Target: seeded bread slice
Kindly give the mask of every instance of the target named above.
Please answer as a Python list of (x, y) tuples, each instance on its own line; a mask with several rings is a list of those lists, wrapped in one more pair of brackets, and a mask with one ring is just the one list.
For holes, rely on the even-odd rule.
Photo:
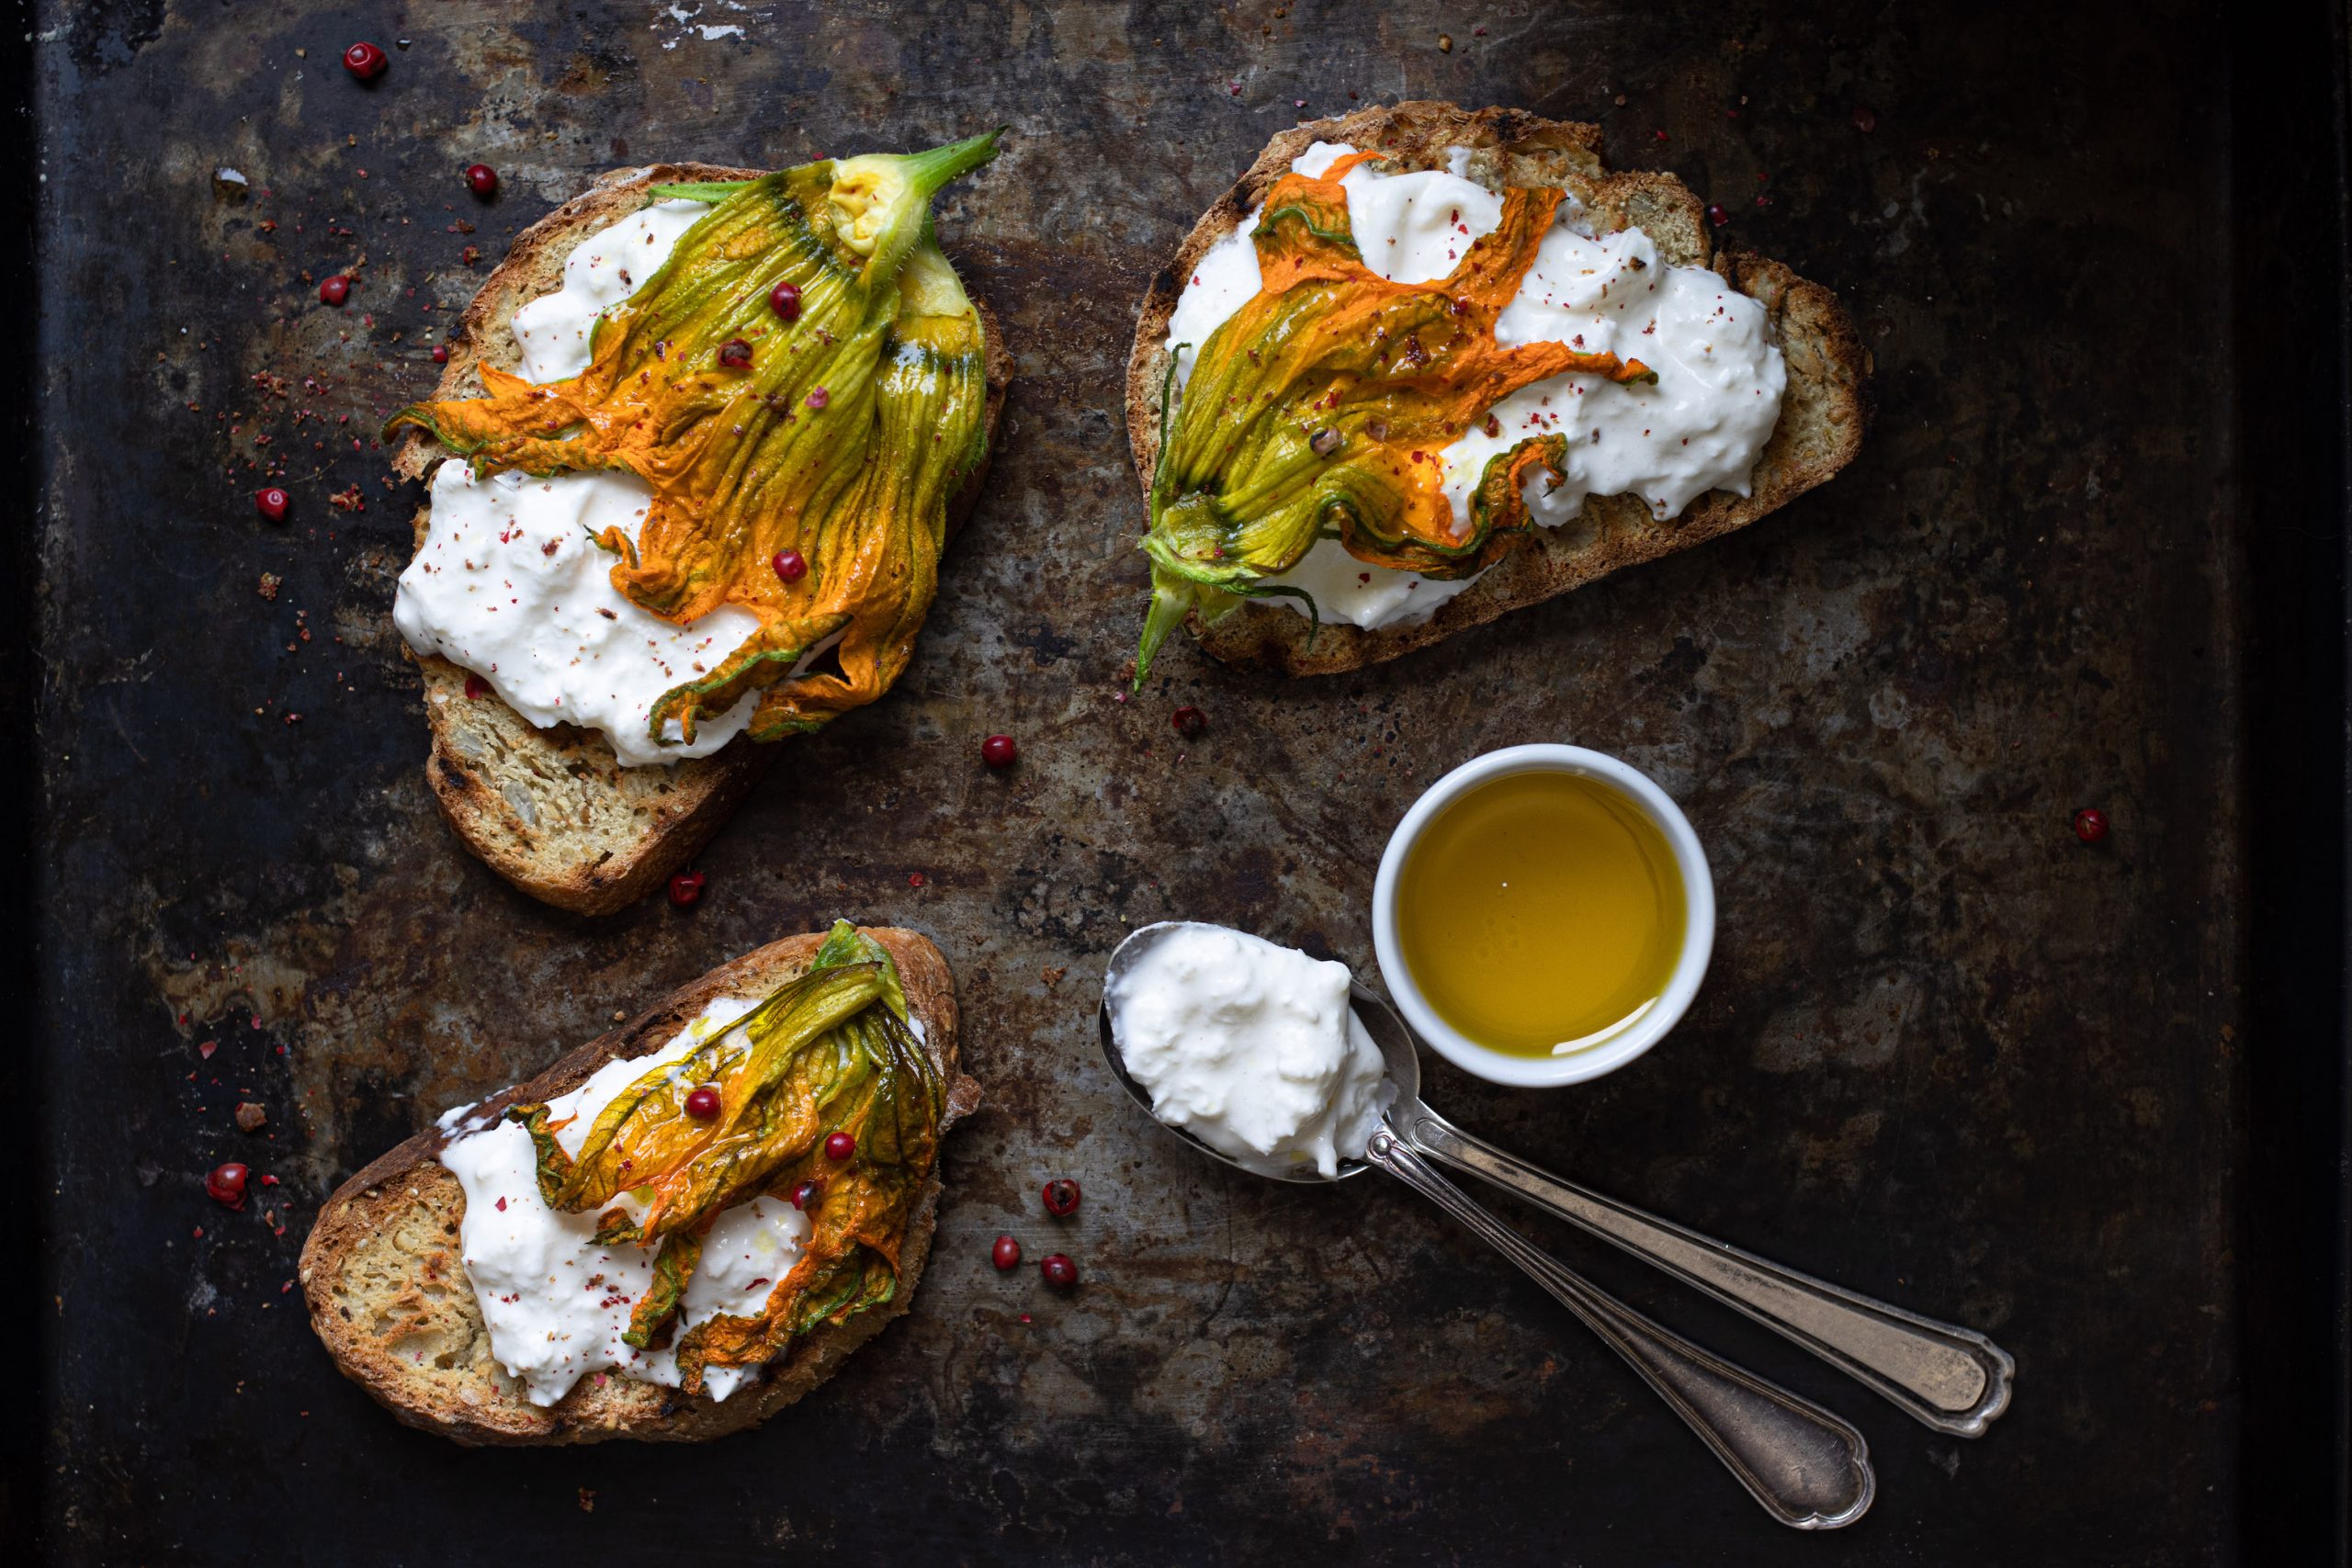
[[(534, 1406), (498, 1364), (461, 1261), (462, 1187), (435, 1158), (447, 1138), (428, 1129), (355, 1174), (325, 1204), (300, 1256), (299, 1272), (313, 1327), (338, 1367), (404, 1423), (472, 1445), (575, 1444), (619, 1439), (699, 1441), (752, 1426), (814, 1390), (852, 1352), (908, 1310), (927, 1258), (941, 1187), (936, 1173), (926, 1182), (903, 1241), (899, 1288), (891, 1303), (803, 1337), (756, 1382), (721, 1402), (611, 1374), (585, 1376), (553, 1407)], [(540, 1076), (482, 1101), (477, 1116), (570, 1092), (609, 1060), (653, 1054), (717, 997), (759, 997), (802, 972), (824, 938), (813, 933), (780, 941), (739, 958), (673, 993), (645, 1014), (567, 1055)], [(942, 1132), (978, 1105), (979, 1087), (958, 1071), (957, 1013), (948, 965), (930, 940), (908, 930), (868, 931), (891, 954), (948, 1090)]]
[[(409, 654), (423, 671), (431, 742), (426, 775), (444, 816), (465, 845), (508, 881), (545, 902), (580, 914), (608, 914), (651, 892), (702, 848), (773, 763), (779, 747), (740, 739), (709, 756), (664, 766), (624, 768), (602, 734), (566, 724), (539, 729), (491, 693), (469, 698), (467, 671), (444, 659)], [(560, 287), (564, 261), (583, 239), (650, 202), (653, 185), (755, 178), (761, 171), (679, 163), (613, 171), (524, 232), (483, 284), (448, 340), (449, 361), (432, 397), (440, 400), (481, 394), (481, 366), (515, 370), (521, 355), (509, 324), (519, 307)], [(978, 307), (987, 339), (987, 426), (992, 449), (1013, 367), (998, 321), (984, 304)], [(446, 454), (428, 435), (412, 431), (396, 451), (392, 467), (407, 478), (424, 479)], [(985, 458), (948, 503), (950, 539), (970, 513), (986, 474)], [(424, 540), (429, 506), (415, 515), (415, 538)]]
[(1283, 604), (1247, 605), (1213, 625), (1187, 621), (1202, 647), (1219, 660), (1300, 674), (1334, 673), (1384, 661), (1641, 561), (1651, 559), (1741, 527), (1829, 479), (1856, 455), (1869, 418), (1869, 357), (1834, 294), (1772, 260), (1713, 248), (1702, 202), (1670, 174), (1609, 172), (1602, 160), (1600, 129), (1500, 107), (1470, 112), (1447, 102), (1410, 101), (1305, 124), (1276, 135), (1231, 190), (1201, 219), (1152, 284), (1143, 307), (1128, 366), (1125, 407), (1132, 453), (1148, 501), (1157, 457), (1169, 324), (1183, 286), (1207, 251), (1237, 228), (1298, 155), (1317, 140), (1388, 152), (1392, 169), (1442, 169), (1453, 146), (1473, 149), (1468, 176), (1490, 187), (1558, 186), (1574, 192), (1600, 232), (1639, 226), (1670, 265), (1708, 265), (1767, 308), (1772, 334), (1787, 361), (1788, 381), (1779, 422), (1756, 467), (1749, 498), (1719, 490), (1703, 494), (1673, 521), (1657, 522), (1637, 496), (1589, 497), (1578, 515), (1557, 528), (1534, 527), (1529, 540), (1423, 623), (1372, 630), (1314, 623)]

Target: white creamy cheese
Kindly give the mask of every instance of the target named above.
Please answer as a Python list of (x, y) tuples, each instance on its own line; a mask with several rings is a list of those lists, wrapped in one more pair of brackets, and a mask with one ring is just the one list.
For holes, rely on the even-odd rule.
[(1348, 967), (1217, 925), (1172, 923), (1106, 989), (1114, 1035), (1127, 1072), (1151, 1093), (1155, 1116), (1252, 1168), (1280, 1173), (1310, 1164), (1325, 1177), (1335, 1176), (1340, 1160), (1362, 1158), (1374, 1126), (1392, 1098), (1380, 1052), (1351, 1009)]
[[(1496, 324), (1502, 346), (1548, 341), (1641, 360), (1659, 376), (1656, 385), (1626, 386), (1574, 371), (1526, 387), (1489, 410), (1496, 434), (1481, 420), (1440, 455), (1457, 535), (1468, 533), (1470, 498), (1488, 459), (1527, 436), (1556, 431), (1567, 437), (1564, 482), (1537, 470), (1521, 491), (1537, 523), (1555, 527), (1577, 514), (1589, 495), (1638, 494), (1659, 520), (1670, 519), (1711, 488), (1747, 494), (1754, 464), (1776, 424), (1786, 381), (1785, 362), (1768, 333), (1764, 308), (1705, 268), (1663, 265), (1650, 238), (1636, 228), (1594, 237), (1573, 194), (1565, 197), (1525, 278)], [(1446, 170), (1385, 175), (1368, 163), (1344, 175), (1351, 227), (1366, 266), (1394, 282), (1425, 282), (1449, 275), (1468, 245), (1499, 225), (1501, 197), (1465, 178), (1470, 150), (1450, 148)], [(1368, 628), (1419, 622), (1475, 579), (1438, 581), (1353, 560), (1335, 541), (1319, 541), (1296, 566), (1269, 581), (1306, 589), (1323, 618)], [(1260, 290), (1253, 213), (1203, 256), (1171, 315), (1169, 340), (1180, 386), (1190, 376), (1197, 347)], [(1354, 148), (1317, 141), (1291, 165), (1317, 176)], [(1301, 601), (1271, 599), (1306, 615)]]
[(462, 459), (451, 458), (434, 475), (427, 535), (401, 580), (393, 617), (405, 640), (419, 652), (439, 654), (488, 680), (507, 705), (539, 728), (568, 722), (603, 731), (624, 766), (666, 763), (715, 751), (745, 728), (759, 696), (749, 693), (724, 715), (699, 724), (694, 744), (660, 746), (648, 732), (652, 704), (664, 693), (718, 667), (760, 624), (748, 609), (727, 604), (684, 626), (643, 610), (613, 588), (608, 575), (616, 558), (595, 540), (611, 525), (634, 540), (652, 499), (651, 488), (631, 473), (587, 472), (536, 477), (512, 471), (480, 479)]
[(1491, 409), (1496, 435), (1478, 425), (1443, 452), (1444, 483), (1459, 536), (1469, 532), (1469, 502), (1488, 459), (1530, 435), (1557, 431), (1567, 439), (1563, 483), (1538, 473), (1522, 492), (1538, 523), (1555, 527), (1579, 512), (1588, 495), (1637, 494), (1659, 520), (1671, 518), (1711, 488), (1747, 494), (1753, 466), (1776, 424), (1786, 381), (1785, 362), (1768, 336), (1764, 308), (1706, 268), (1664, 265), (1650, 237), (1634, 228), (1595, 238), (1556, 223), (1541, 241), (1532, 265), (1496, 323), (1497, 343), (1508, 347), (1547, 340), (1641, 361), (1659, 376), (1656, 385), (1624, 385), (1574, 372), (1527, 386)]
[[(548, 1208), (538, 1189), (534, 1145), (521, 1124), (504, 1120), (450, 1143), (438, 1156), (462, 1185), (468, 1200), (460, 1234), (462, 1261), (490, 1333), (492, 1354), (537, 1406), (557, 1403), (582, 1375), (607, 1370), (673, 1388), (682, 1381), (672, 1350), (639, 1350), (622, 1342), (635, 1303), (650, 1285), (656, 1249), (629, 1245), (596, 1246), (597, 1214), (564, 1214)], [(786, 1201), (763, 1197), (721, 1212), (706, 1237), (704, 1254), (681, 1303), (680, 1320), (686, 1328), (722, 1314), (749, 1316), (762, 1308), (769, 1287), (791, 1269), (809, 1231), (807, 1218)], [(668, 1045), (648, 1056), (607, 1063), (573, 1092), (549, 1101), (555, 1136), (568, 1153), (576, 1154), (598, 1114), (613, 1098), (655, 1066), (678, 1061), (751, 1010), (752, 1000), (716, 999)], [(752, 1367), (706, 1369), (705, 1390), (722, 1401), (757, 1375)], [(636, 1207), (625, 1193), (616, 1203)]]
[(1211, 246), (1201, 257), (1171, 311), (1166, 346), (1174, 359), (1176, 385), (1181, 388), (1189, 380), (1200, 348), (1212, 333), (1260, 291), (1262, 279), (1252, 240), (1261, 214), (1252, 210), (1235, 230)]
[[(1270, 581), (1309, 592), (1321, 619), (1368, 627), (1416, 622), (1428, 617), (1446, 600), (1467, 589), (1476, 577), (1431, 581), (1415, 573), (1362, 561), (1335, 538), (1318, 537), (1296, 564)], [(1295, 600), (1283, 600), (1304, 614), (1306, 606)]]
[[(564, 721), (604, 732), (623, 766), (665, 764), (714, 752), (742, 730), (759, 699), (749, 693), (725, 714), (699, 724), (693, 745), (659, 745), (648, 732), (651, 705), (664, 693), (717, 667), (759, 626), (756, 615), (729, 604), (682, 627), (641, 609), (613, 588), (608, 574), (616, 558), (593, 542), (609, 525), (635, 539), (652, 493), (634, 474), (581, 471), (537, 478), (512, 472), (480, 480), (462, 459), (449, 459), (435, 474), (424, 540), (400, 581), (393, 618), (406, 641), (420, 653), (438, 654), (483, 678), (510, 707), (541, 728)], [(576, 375), (589, 365), (589, 334), (602, 312), (626, 299), (659, 269), (683, 234), (710, 209), (695, 202), (668, 201), (641, 209), (586, 238), (566, 261), (562, 288), (519, 309), (512, 319), (526, 378), (541, 384)], [(673, 721), (665, 733), (673, 743), (681, 732)]]
[(657, 272), (684, 232), (711, 210), (707, 204), (673, 199), (650, 205), (588, 236), (566, 259), (561, 288), (519, 307), (511, 321), (521, 355), (519, 373), (531, 381), (543, 384), (582, 374), (591, 362), (590, 335), (602, 312), (623, 301)]

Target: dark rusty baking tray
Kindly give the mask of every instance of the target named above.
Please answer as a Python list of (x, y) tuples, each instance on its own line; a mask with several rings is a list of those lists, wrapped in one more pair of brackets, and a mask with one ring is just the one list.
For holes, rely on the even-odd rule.
[[(1356, 1561), (2153, 1564), (2325, 1561), (2343, 1497), (2341, 30), (2327, 6), (2243, 37), (2199, 6), (1626, 4), (859, 5), (284, 6), (40, 5), (11, 55), (36, 137), (13, 259), (26, 367), (10, 670), (28, 918), (17, 1085), (40, 1116), (6, 1238), (39, 1278), (7, 1296), (37, 1416), (8, 1424), (7, 1530), (62, 1562), (741, 1560)], [(424, 345), (517, 230), (606, 165), (654, 156), (755, 162), (933, 141), (1003, 122), (1009, 151), (947, 203), (949, 246), (1006, 321), (1022, 368), (987, 499), (952, 556), (924, 650), (891, 700), (795, 749), (708, 854), (705, 907), (578, 921), (529, 904), (454, 850), (424, 790), (414, 685), (385, 615), (413, 503), (365, 437), (384, 410), (431, 384)], [(1879, 423), (1851, 470), (1766, 524), (1357, 677), (1285, 685), (1172, 649), (1145, 698), (1116, 701), (1144, 581), (1115, 390), (1136, 300), (1177, 237), (1274, 130), (1303, 115), (1410, 95), (1600, 118), (1617, 163), (1673, 168), (1730, 216), (1724, 232), (1841, 290), (1876, 357)], [(1638, 1066), (1570, 1093), (1509, 1094), (1436, 1068), (1431, 1098), (1529, 1156), (1736, 1242), (1995, 1336), (2019, 1359), (2018, 1404), (1981, 1443), (1934, 1438), (1726, 1314), (1548, 1226), (1538, 1234), (1634, 1302), (1858, 1419), (1883, 1477), (1873, 1516), (1831, 1540), (1773, 1529), (1660, 1405), (1524, 1280), (1400, 1192), (1273, 1190), (1195, 1160), (1138, 1123), (1093, 1058), (1091, 979), (1126, 924), (1173, 914), (1224, 919), (1367, 963), (1366, 896), (1380, 843), (1419, 786), (1476, 750), (1543, 738), (1618, 750), (1664, 779), (1711, 844), (1724, 912), (1714, 974), (1689, 1024)], [(941, 1240), (913, 1313), (788, 1416), (709, 1449), (475, 1454), (399, 1427), (330, 1369), (284, 1288), (314, 1205), (342, 1175), (452, 1102), (508, 1080), (719, 958), (840, 912), (931, 931), (956, 963), (988, 1109), (952, 1140)], [(1087, 1283), (1066, 1300), (987, 1265), (1001, 1230), (1075, 1253)], [(294, 523), (262, 525), (247, 500), (256, 434), (293, 457)], [(234, 1155), (283, 1180), (238, 1215), (208, 1201), (199, 1173)], [(1046, 1222), (1034, 1190), (1050, 1173), (1086, 1182), (1080, 1219)], [(976, 740), (1001, 728), (1024, 748), (1010, 775), (976, 766)], [(393, 55), (371, 88), (335, 64), (364, 36)], [(341, 313), (314, 304), (317, 277), (358, 265), (364, 284)], [(486, 209), (457, 179), (477, 158), (505, 176)], [(2066, 831), (2086, 803), (2116, 823), (2096, 850)], [(1213, 727), (1182, 744), (1167, 715), (1189, 701)], [(239, 1098), (268, 1108), (266, 1134), (232, 1129)]]

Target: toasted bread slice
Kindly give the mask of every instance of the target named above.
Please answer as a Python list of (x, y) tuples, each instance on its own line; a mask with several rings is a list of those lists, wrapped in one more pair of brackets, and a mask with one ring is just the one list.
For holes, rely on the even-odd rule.
[[(466, 671), (440, 658), (411, 655), (423, 669), (431, 741), (426, 775), (445, 818), (468, 848), (510, 882), (545, 902), (582, 915), (611, 913), (653, 890), (707, 843), (773, 762), (779, 746), (740, 739), (709, 756), (664, 766), (624, 768), (602, 734), (567, 725), (539, 729), (492, 694), (468, 698)], [(483, 284), (448, 340), (449, 361), (432, 397), (440, 400), (481, 394), (481, 366), (514, 370), (521, 358), (510, 321), (525, 303), (560, 286), (564, 261), (582, 240), (649, 203), (655, 185), (752, 178), (763, 171), (678, 163), (615, 171), (525, 231)], [(978, 305), (987, 337), (987, 426), (992, 451), (1013, 367), (1000, 324), (985, 304)], [(446, 454), (428, 435), (412, 432), (396, 452), (392, 467), (405, 477), (424, 479)], [(975, 504), (989, 465), (985, 458), (948, 503), (951, 540)], [(419, 509), (414, 530), (421, 545), (429, 509)]]
[[(405, 1423), (471, 1445), (575, 1444), (621, 1438), (696, 1441), (750, 1427), (813, 1391), (855, 1349), (909, 1307), (931, 1244), (940, 1188), (936, 1172), (925, 1185), (903, 1239), (899, 1288), (890, 1303), (804, 1336), (757, 1382), (721, 1402), (612, 1374), (585, 1376), (553, 1407), (534, 1406), (498, 1364), (459, 1255), (465, 1191), (436, 1158), (447, 1136), (428, 1129), (355, 1174), (324, 1205), (300, 1256), (299, 1272), (313, 1327), (340, 1369)], [(715, 998), (761, 996), (800, 973), (825, 938), (819, 932), (772, 942), (673, 992), (643, 1015), (563, 1057), (540, 1076), (484, 1100), (477, 1115), (570, 1092), (609, 1060), (657, 1052)], [(947, 1091), (942, 1132), (978, 1105), (978, 1085), (958, 1072), (957, 1015), (948, 964), (930, 941), (912, 931), (880, 929), (868, 931), (892, 956)]]
[(1671, 521), (1657, 522), (1638, 497), (1589, 497), (1579, 514), (1558, 528), (1534, 527), (1528, 541), (1423, 622), (1373, 629), (1315, 623), (1287, 607), (1248, 605), (1207, 626), (1194, 615), (1188, 623), (1203, 648), (1220, 660), (1300, 674), (1334, 673), (1384, 661), (1640, 561), (1648, 560), (1741, 527), (1831, 477), (1856, 455), (1869, 416), (1868, 356), (1835, 296), (1773, 260), (1713, 249), (1702, 204), (1672, 175), (1607, 171), (1599, 128), (1498, 107), (1470, 112), (1448, 102), (1411, 101), (1304, 124), (1274, 136), (1248, 172), (1198, 222), (1149, 288), (1131, 351), (1125, 403), (1132, 454), (1148, 499), (1157, 458), (1169, 323), (1185, 280), (1212, 246), (1233, 231), (1295, 159), (1317, 140), (1385, 151), (1402, 169), (1444, 168), (1449, 147), (1472, 148), (1470, 176), (1492, 186), (1562, 186), (1577, 195), (1600, 231), (1639, 226), (1671, 265), (1707, 265), (1767, 307), (1773, 335), (1786, 360), (1789, 379), (1778, 423), (1753, 472), (1751, 496), (1710, 491)]

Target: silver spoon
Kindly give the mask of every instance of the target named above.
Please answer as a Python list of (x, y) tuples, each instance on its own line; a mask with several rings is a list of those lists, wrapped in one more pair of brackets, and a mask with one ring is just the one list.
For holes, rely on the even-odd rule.
[[(1354, 1004), (1382, 1053), (1396, 1101), (1369, 1138), (1364, 1159), (1343, 1161), (1336, 1177), (1326, 1179), (1310, 1166), (1278, 1174), (1232, 1159), (1181, 1128), (1162, 1126), (1198, 1150), (1251, 1174), (1311, 1184), (1344, 1179), (1374, 1166), (1395, 1176), (1485, 1239), (1573, 1312), (1645, 1379), (1778, 1521), (1799, 1529), (1838, 1529), (1862, 1517), (1874, 1496), (1875, 1482), (1862, 1435), (1843, 1419), (1688, 1342), (1594, 1287), (1504, 1225), (1436, 1171), (1399, 1130), (1398, 1113), (1418, 1110), (1419, 1064), (1411, 1035), (1381, 1000), (1360, 984), (1351, 985)], [(1111, 956), (1098, 1020), (1104, 1055), (1114, 1077), (1148, 1112), (1151, 1096), (1127, 1074), (1113, 1029), (1107, 992), (1126, 966), (1174, 922), (1139, 928)]]

